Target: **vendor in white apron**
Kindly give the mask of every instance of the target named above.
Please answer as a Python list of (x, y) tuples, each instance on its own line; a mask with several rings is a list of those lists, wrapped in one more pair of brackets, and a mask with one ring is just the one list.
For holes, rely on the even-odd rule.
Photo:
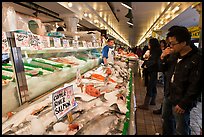
[(113, 48), (114, 43), (114, 39), (108, 39), (107, 41), (107, 45), (103, 47), (102, 54), (102, 63), (106, 66), (109, 64), (114, 64), (114, 46)]

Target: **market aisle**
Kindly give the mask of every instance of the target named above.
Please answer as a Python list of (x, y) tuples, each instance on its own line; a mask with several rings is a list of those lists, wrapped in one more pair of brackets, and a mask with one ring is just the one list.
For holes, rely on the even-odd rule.
[[(155, 115), (151, 112), (154, 110), (158, 108), (159, 108), (163, 98), (163, 86), (158, 85), (157, 88), (158, 93), (157, 95), (156, 102), (156, 106), (154, 106), (150, 105), (149, 110), (145, 110), (137, 109), (136, 112), (136, 121), (137, 131), (137, 135), (155, 135), (155, 133), (157, 133), (161, 134), (162, 132), (162, 122), (161, 115)], [(144, 82), (142, 78), (140, 76), (137, 69), (137, 64), (130, 64), (130, 66), (132, 69), (135, 77), (134, 78), (134, 85), (136, 97), (136, 104), (139, 105), (143, 103), (145, 96), (146, 92), (146, 88), (144, 86)], [(200, 127), (202, 127), (202, 103), (199, 102), (197, 107), (192, 110), (191, 113), (191, 128), (192, 132), (190, 133), (193, 135), (200, 135)]]

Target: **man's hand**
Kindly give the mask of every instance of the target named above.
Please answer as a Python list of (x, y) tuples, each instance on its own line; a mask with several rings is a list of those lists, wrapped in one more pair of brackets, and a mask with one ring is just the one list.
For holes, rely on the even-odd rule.
[(162, 51), (162, 53), (160, 57), (162, 59), (166, 56), (172, 53), (173, 53), (173, 49), (169, 47), (166, 48), (166, 49)]
[(185, 111), (185, 110), (181, 108), (177, 105), (176, 105), (174, 109), (175, 109), (175, 112), (179, 114), (183, 114)]

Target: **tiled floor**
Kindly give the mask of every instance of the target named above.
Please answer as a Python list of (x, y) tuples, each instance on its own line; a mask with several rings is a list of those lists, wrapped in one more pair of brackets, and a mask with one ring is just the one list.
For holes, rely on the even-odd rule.
[[(137, 131), (137, 135), (154, 135), (157, 133), (162, 134), (162, 120), (161, 115), (155, 115), (151, 112), (154, 110), (159, 108), (163, 98), (163, 86), (158, 85), (157, 88), (157, 92), (156, 105), (154, 106), (150, 105), (149, 110), (145, 110), (137, 109), (136, 112), (136, 119)], [(143, 104), (144, 99), (146, 92), (146, 91), (143, 80), (137, 72), (137, 66), (135, 65), (130, 65), (130, 66), (132, 69), (135, 77), (134, 78), (134, 85), (136, 97), (136, 104), (138, 105)], [(197, 107), (192, 110), (191, 113), (191, 134), (194, 135), (200, 135), (200, 127), (202, 127), (202, 103), (199, 102)]]

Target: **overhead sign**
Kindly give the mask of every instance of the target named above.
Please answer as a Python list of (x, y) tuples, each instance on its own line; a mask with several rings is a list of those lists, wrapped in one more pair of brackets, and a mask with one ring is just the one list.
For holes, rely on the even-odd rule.
[(188, 29), (190, 33), (191, 31), (191, 36), (192, 34), (191, 38), (197, 39), (195, 38), (199, 39), (200, 33), (200, 28), (197, 26), (193, 26), (195, 27), (189, 27)]
[(75, 100), (73, 89), (73, 85), (69, 86), (67, 86), (56, 91), (52, 94), (52, 104), (54, 113), (58, 120), (65, 116), (66, 114), (78, 105), (76, 101)]

